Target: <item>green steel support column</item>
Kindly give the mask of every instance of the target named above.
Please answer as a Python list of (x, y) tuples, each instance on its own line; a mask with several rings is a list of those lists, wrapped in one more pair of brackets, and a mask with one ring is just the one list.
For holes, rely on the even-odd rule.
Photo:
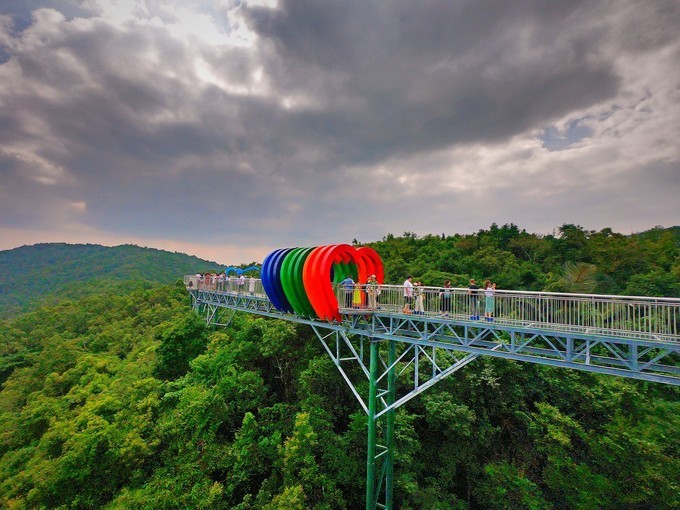
[(370, 357), (368, 409), (367, 471), (366, 478), (366, 510), (376, 510), (376, 457), (375, 459), (377, 438), (376, 429), (377, 386), (377, 380), (379, 349), (379, 342), (371, 338), (370, 347)]
[[(395, 410), (392, 409), (387, 412), (386, 443), (387, 450), (385, 482), (386, 486), (386, 492), (385, 501), (387, 510), (393, 510), (394, 474), (394, 436)], [(390, 340), (388, 344), (388, 366), (390, 367), (388, 373), (388, 389), (387, 400), (388, 406), (393, 405), (396, 399), (396, 375), (394, 366), (396, 359), (396, 341)]]

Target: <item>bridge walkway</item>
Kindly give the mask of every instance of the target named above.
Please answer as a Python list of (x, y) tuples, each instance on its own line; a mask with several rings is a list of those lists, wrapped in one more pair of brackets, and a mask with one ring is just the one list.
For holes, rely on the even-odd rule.
[(481, 292), (472, 296), (467, 288), (449, 288), (444, 298), (442, 288), (424, 287), (416, 290), (412, 303), (405, 309), (403, 286), (381, 285), (376, 309), (369, 309), (364, 287), (358, 286), (361, 298), (352, 300), (338, 284), (335, 289), (342, 321), (329, 322), (282, 312), (273, 307), (262, 287), (260, 280), (254, 279), (239, 287), (236, 281), (206, 282), (190, 275), (184, 280), (193, 297), (195, 306), (205, 308), (208, 322), (218, 324), (223, 310), (239, 310), (308, 324), (317, 330), (341, 331), (343, 335), (376, 340), (397, 340), (401, 343), (476, 355), (480, 354), (680, 385), (680, 299), (509, 291), (495, 291), (493, 317), (484, 317), (485, 297)]

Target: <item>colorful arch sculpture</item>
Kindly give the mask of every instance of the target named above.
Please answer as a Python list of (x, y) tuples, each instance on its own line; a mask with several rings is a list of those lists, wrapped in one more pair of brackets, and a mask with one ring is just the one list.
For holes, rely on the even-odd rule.
[(275, 250), (265, 257), (261, 269), (262, 285), (272, 304), (280, 311), (307, 317), (315, 317), (330, 321), (340, 321), (339, 305), (332, 284), (340, 282), (350, 275), (357, 282), (365, 283), (370, 275), (375, 274), (379, 283), (384, 283), (384, 271), (382, 262), (378, 254), (372, 249), (368, 247), (355, 248), (346, 244), (338, 244), (307, 248), (288, 248)]

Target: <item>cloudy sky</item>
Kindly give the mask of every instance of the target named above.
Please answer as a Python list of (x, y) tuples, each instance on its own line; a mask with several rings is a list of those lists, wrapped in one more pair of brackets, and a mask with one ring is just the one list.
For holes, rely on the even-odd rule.
[(382, 239), (387, 233), (467, 233), (512, 222), (532, 233), (549, 233), (566, 222), (597, 230), (608, 226), (623, 234), (680, 223), (680, 3), (676, 0), (406, 0), (402, 1), (0, 0), (0, 250), (40, 242), (133, 244), (185, 252), (227, 264), (261, 260), (272, 248)]

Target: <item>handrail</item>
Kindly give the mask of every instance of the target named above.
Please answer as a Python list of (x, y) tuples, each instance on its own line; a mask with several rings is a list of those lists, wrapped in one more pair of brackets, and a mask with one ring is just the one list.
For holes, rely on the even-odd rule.
[[(379, 293), (372, 294), (375, 289), (360, 284), (347, 289), (340, 284), (333, 284), (341, 313), (383, 313), (448, 318), (476, 323), (492, 322), (515, 327), (576, 333), (591, 336), (602, 336), (668, 342), (680, 342), (680, 298), (671, 298), (501, 290), (495, 290), (488, 317), (484, 317), (488, 301), (482, 289), (475, 291), (465, 288), (416, 286), (407, 308), (403, 285), (379, 285)], [(183, 278), (188, 289), (202, 290), (249, 295), (267, 298), (260, 280), (253, 278), (238, 279), (213, 277), (205, 278), (193, 274)]]

